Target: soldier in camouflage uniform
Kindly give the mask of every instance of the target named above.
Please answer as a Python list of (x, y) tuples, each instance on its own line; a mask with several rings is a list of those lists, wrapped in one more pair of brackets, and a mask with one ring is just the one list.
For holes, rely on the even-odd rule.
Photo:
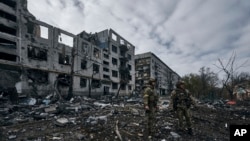
[(178, 81), (176, 85), (176, 89), (172, 91), (171, 96), (171, 98), (173, 106), (173, 110), (176, 111), (178, 119), (178, 126), (179, 130), (184, 130), (183, 121), (183, 117), (185, 117), (186, 123), (186, 127), (188, 128), (188, 132), (191, 136), (193, 133), (191, 126), (192, 126), (191, 120), (190, 109), (191, 105), (197, 106), (196, 105), (191, 95), (188, 91), (189, 90), (185, 89), (185, 85), (183, 81)]
[(151, 78), (149, 81), (149, 85), (145, 88), (143, 97), (144, 107), (146, 111), (147, 123), (147, 130), (149, 135), (152, 135), (155, 131), (155, 114), (158, 109), (157, 102), (158, 104), (158, 98), (159, 100), (157, 93), (155, 92), (155, 88), (156, 80)]

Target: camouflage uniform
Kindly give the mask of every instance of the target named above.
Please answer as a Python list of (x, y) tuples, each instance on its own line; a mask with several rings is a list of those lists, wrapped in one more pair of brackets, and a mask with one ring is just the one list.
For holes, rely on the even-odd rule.
[(183, 130), (184, 129), (183, 122), (183, 116), (185, 117), (186, 123), (188, 130), (189, 134), (192, 134), (192, 130), (191, 126), (192, 126), (191, 120), (190, 109), (191, 105), (195, 105), (194, 101), (189, 92), (187, 91), (189, 90), (178, 88), (177, 86), (177, 89), (172, 92), (171, 96), (173, 107), (173, 109), (177, 112), (177, 116), (179, 121), (178, 126), (179, 130)]
[(146, 110), (147, 124), (147, 129), (149, 134), (153, 133), (154, 131), (155, 133), (155, 114), (157, 110), (158, 106), (157, 108), (158, 98), (159, 100), (158, 96), (155, 91), (153, 86), (152, 85), (145, 87), (143, 99), (144, 104), (145, 108), (147, 105), (149, 109)]

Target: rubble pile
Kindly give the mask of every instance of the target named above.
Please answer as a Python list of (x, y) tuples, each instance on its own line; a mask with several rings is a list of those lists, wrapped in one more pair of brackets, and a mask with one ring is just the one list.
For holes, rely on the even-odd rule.
[[(78, 141), (80, 140), (87, 141), (91, 140), (100, 141), (133, 141), (156, 140), (156, 141), (173, 140), (229, 140), (229, 124), (250, 124), (250, 101), (245, 101), (236, 105), (230, 106), (227, 105), (221, 106), (226, 103), (217, 104), (215, 103), (210, 104), (204, 103), (200, 103), (198, 107), (193, 109), (193, 125), (195, 134), (192, 137), (185, 132), (179, 132), (177, 129), (177, 119), (173, 111), (170, 111), (165, 105), (161, 105), (161, 109), (157, 114), (157, 131), (155, 135), (149, 138), (148, 137), (145, 130), (146, 124), (145, 119), (146, 121), (144, 110), (139, 98), (138, 102), (129, 100), (99, 100), (82, 97), (75, 97), (68, 101), (60, 101), (52, 102), (48, 99), (40, 100), (42, 99), (29, 98), (25, 99), (17, 104), (12, 104), (7, 101), (1, 103), (0, 108), (0, 140), (44, 141), (57, 140), (63, 141), (74, 140)], [(168, 104), (167, 100), (162, 99), (160, 103), (163, 104)]]

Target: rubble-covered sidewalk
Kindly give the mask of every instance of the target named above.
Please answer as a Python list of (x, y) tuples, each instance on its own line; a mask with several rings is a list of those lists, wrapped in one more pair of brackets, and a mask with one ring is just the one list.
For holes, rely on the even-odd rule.
[(229, 124), (250, 124), (250, 113), (249, 109), (250, 105), (250, 101), (245, 101), (232, 106), (219, 101), (215, 103), (200, 103), (198, 108), (193, 109), (193, 125), (195, 134), (191, 136), (184, 132), (178, 132), (176, 128), (177, 120), (174, 115), (175, 114), (166, 107), (167, 102), (162, 102), (161, 109), (157, 114), (157, 124), (158, 130), (154, 137), (148, 138), (145, 131), (145, 113), (139, 99), (133, 100), (118, 100), (114, 101), (106, 100), (98, 100), (81, 97), (75, 97), (69, 101), (59, 101), (52, 103), (47, 100), (40, 100), (32, 98), (26, 99), (18, 105), (14, 105), (7, 102), (3, 102), (0, 107), (0, 135), (0, 140), (45, 141), (59, 140), (62, 141), (74, 140), (78, 141), (80, 140), (87, 141), (91, 140), (100, 141), (113, 141), (117, 140), (128, 141), (137, 141), (154, 140), (158, 141), (175, 140), (200, 140), (229, 140)]

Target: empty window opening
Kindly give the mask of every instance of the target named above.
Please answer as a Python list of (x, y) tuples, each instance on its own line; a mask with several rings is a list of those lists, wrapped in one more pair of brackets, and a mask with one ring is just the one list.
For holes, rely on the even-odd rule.
[(104, 58), (109, 59), (109, 55), (107, 54), (103, 54), (104, 56)]
[(83, 59), (81, 61), (81, 69), (87, 69), (87, 61)]
[(2, 47), (11, 48), (15, 49), (16, 47), (16, 42), (11, 41), (4, 39), (0, 38), (0, 46)]
[(70, 59), (69, 55), (64, 55), (60, 53), (59, 54), (59, 64), (68, 65), (70, 65)]
[(2, 32), (16, 36), (16, 29), (11, 28), (3, 25), (4, 24), (0, 24), (0, 32)]
[(118, 89), (118, 84), (116, 83), (112, 83), (112, 89)]
[(109, 72), (109, 69), (107, 68), (103, 68), (104, 73), (105, 72)]
[(6, 0), (1, 0), (1, 2), (13, 8), (16, 8), (16, 1)]
[(12, 61), (16, 61), (16, 55), (9, 54), (1, 52), (0, 53), (0, 59), (5, 60)]
[(100, 50), (96, 48), (94, 48), (94, 50), (93, 54), (95, 58), (100, 58)]
[(81, 52), (84, 54), (87, 54), (88, 52), (88, 43), (83, 42), (82, 44), (82, 48)]
[(118, 77), (118, 71), (112, 70), (112, 77)]
[(95, 64), (93, 64), (93, 72), (95, 73), (99, 73), (99, 65)]
[(105, 65), (109, 65), (109, 62), (105, 61), (103, 61), (104, 66)]
[(131, 70), (132, 68), (130, 64), (128, 64), (128, 69)]
[(27, 75), (29, 79), (30, 79), (35, 83), (41, 84), (44, 83), (48, 83), (48, 72), (43, 71), (35, 69), (31, 69), (27, 70)]
[(48, 31), (49, 31), (48, 27), (47, 27), (40, 25), (40, 29), (41, 33), (40, 37), (46, 39), (48, 39)]
[(110, 79), (110, 76), (108, 75), (103, 75), (103, 78)]
[(60, 33), (58, 37), (58, 41), (59, 43), (64, 44), (68, 46), (73, 47), (73, 37), (70, 36), (62, 33)]
[(126, 84), (121, 84), (120, 88), (121, 86), (121, 90), (126, 90)]
[(80, 78), (80, 87), (83, 88), (87, 87), (87, 79), (85, 78)]
[(70, 76), (66, 74), (59, 74), (57, 78), (59, 86), (60, 85), (69, 86), (70, 84)]
[(112, 52), (117, 53), (117, 47), (113, 45), (112, 46)]
[(112, 35), (112, 39), (115, 41), (117, 41), (117, 34), (116, 36), (113, 32)]
[(118, 64), (117, 59), (113, 58), (112, 59), (112, 63), (113, 65), (117, 65)]
[(38, 47), (28, 46), (28, 58), (34, 59), (47, 61), (47, 51), (48, 50), (44, 49)]
[(30, 21), (28, 21), (26, 25), (27, 27), (27, 31), (30, 35), (31, 34), (36, 37), (40, 37), (41, 36), (40, 33), (41, 35), (41, 30), (40, 26), (35, 23), (34, 23)]
[(0, 17), (1, 17), (8, 20), (15, 22), (16, 22), (16, 16), (14, 15), (12, 15), (1, 10), (0, 11)]
[(132, 86), (130, 85), (128, 85), (128, 89), (131, 90), (132, 90)]
[(100, 80), (92, 79), (92, 83), (91, 84), (92, 88), (100, 88), (101, 86), (101, 81)]
[(125, 41), (122, 39), (120, 39), (120, 44), (123, 45), (125, 44)]

